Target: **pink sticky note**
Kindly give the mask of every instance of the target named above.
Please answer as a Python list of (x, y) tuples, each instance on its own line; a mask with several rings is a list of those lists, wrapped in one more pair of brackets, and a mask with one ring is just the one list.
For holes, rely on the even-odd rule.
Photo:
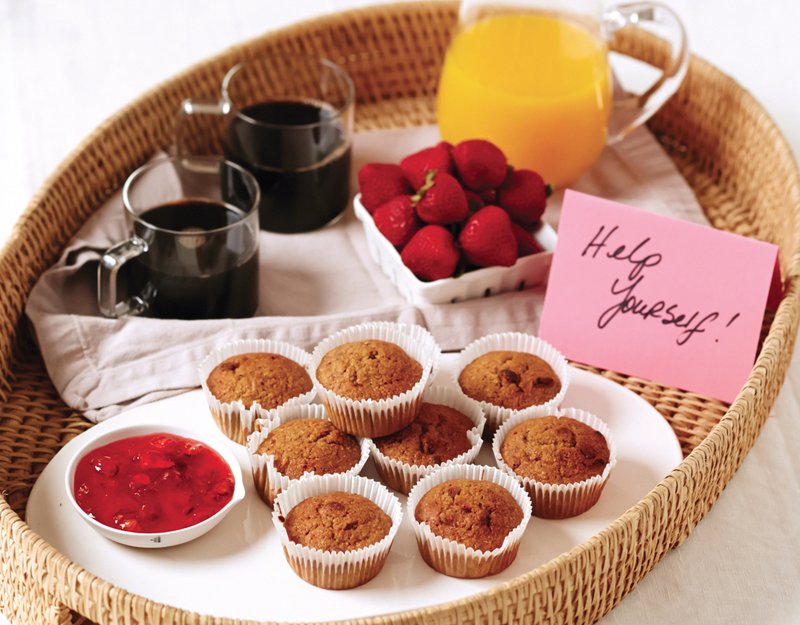
[(568, 190), (564, 200), (539, 333), (572, 360), (638, 377), (731, 402), (746, 381), (754, 362), (764, 311), (777, 266), (777, 246), (706, 227), (656, 215), (635, 208)]

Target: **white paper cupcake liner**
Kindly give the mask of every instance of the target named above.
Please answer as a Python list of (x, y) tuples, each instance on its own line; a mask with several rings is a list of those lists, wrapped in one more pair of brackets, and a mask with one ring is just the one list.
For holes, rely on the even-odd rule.
[[(518, 480), (529, 494), (533, 502), (534, 515), (541, 518), (556, 519), (568, 518), (581, 514), (589, 509), (598, 501), (611, 472), (617, 461), (617, 449), (612, 435), (606, 423), (594, 415), (586, 411), (574, 408), (555, 409), (551, 407), (541, 407), (531, 413), (516, 415), (504, 423), (495, 434), (492, 445), (493, 456), (499, 469)], [(508, 433), (515, 427), (528, 419), (550, 416), (569, 417), (585, 424), (602, 434), (606, 441), (610, 452), (609, 461), (601, 474), (582, 481), (568, 484), (549, 484), (519, 475), (505, 463), (500, 453), (500, 448)]]
[[(337, 428), (354, 435), (372, 438), (391, 434), (408, 425), (418, 413), (424, 390), (437, 369), (441, 351), (431, 334), (421, 326), (400, 324), (389, 322), (369, 322), (341, 330), (320, 342), (313, 351), (311, 358), (310, 373), (319, 398), (326, 407), (331, 420)], [(419, 362), (423, 369), (420, 380), (410, 389), (394, 397), (376, 400), (355, 400), (344, 397), (324, 387), (315, 375), (323, 356), (332, 349), (345, 343), (369, 339), (381, 340), (399, 345), (409, 356)]]
[[(254, 430), (254, 423), (259, 406), (257, 402), (248, 407), (241, 401), (221, 402), (213, 395), (207, 385), (208, 376), (215, 367), (229, 357), (245, 353), (273, 353), (286, 357), (301, 365), (308, 372), (311, 355), (298, 347), (284, 342), (265, 339), (250, 339), (232, 342), (210, 352), (198, 365), (198, 374), (209, 408), (218, 427), (228, 438), (242, 445), (246, 444), (246, 439)], [(308, 392), (290, 399), (281, 406), (308, 404), (314, 399), (315, 391), (312, 383), (312, 389)]]
[[(522, 537), (532, 514), (530, 497), (515, 479), (494, 467), (479, 465), (450, 465), (441, 468), (420, 480), (410, 493), (407, 502), (407, 512), (414, 531), (420, 553), (428, 565), (440, 572), (453, 577), (468, 578), (477, 578), (495, 574), (507, 568), (516, 557)], [(519, 525), (506, 536), (501, 546), (491, 551), (478, 550), (447, 538), (436, 535), (427, 524), (417, 521), (415, 517), (415, 509), (422, 497), (435, 486), (454, 479), (480, 480), (492, 482), (508, 490), (522, 510), (523, 518)]]
[(557, 349), (545, 341), (535, 336), (523, 333), (509, 332), (481, 337), (465, 347), (458, 355), (454, 377), (455, 386), (463, 394), (458, 378), (462, 370), (475, 359), (484, 354), (495, 351), (512, 351), (529, 353), (541, 358), (551, 366), (561, 382), (561, 388), (555, 397), (543, 404), (521, 409), (506, 408), (483, 401), (478, 401), (486, 414), (487, 425), (484, 431), (484, 438), (489, 440), (503, 422), (518, 414), (528, 414), (539, 406), (558, 406), (563, 401), (571, 379), (570, 368), (566, 359)]
[(436, 465), (413, 465), (387, 456), (380, 451), (373, 441), (369, 441), (376, 469), (384, 483), (392, 489), (407, 495), (420, 479), (439, 468), (453, 464), (468, 464), (474, 461), (480, 450), (483, 442), (482, 435), (486, 420), (483, 411), (478, 403), (468, 399), (451, 387), (431, 387), (423, 394), (423, 402), (448, 406), (462, 413), (473, 422), (474, 427), (467, 432), (467, 437), (471, 445), (470, 449), (452, 459)]
[[(299, 478), (292, 479), (280, 472), (274, 465), (274, 456), (270, 454), (258, 453), (258, 448), (271, 432), (282, 424), (295, 419), (306, 418), (328, 420), (324, 407), (318, 404), (299, 405), (286, 406), (269, 412), (274, 418), (256, 420), (256, 430), (248, 437), (246, 446), (250, 455), (251, 470), (256, 491), (264, 502), (272, 506), (275, 498), (279, 493), (287, 489), (293, 482), (315, 474), (309, 471)], [(358, 462), (351, 468), (340, 474), (353, 475), (358, 475), (369, 457), (370, 449), (370, 439), (358, 439), (361, 453)]]
[[(358, 586), (374, 578), (382, 569), (402, 520), (402, 507), (398, 498), (382, 484), (365, 477), (338, 474), (336, 475), (312, 476), (293, 482), (291, 486), (277, 496), (272, 515), (287, 561), (298, 576), (316, 586), (329, 589), (344, 589)], [(365, 497), (374, 503), (391, 518), (392, 524), (389, 533), (376, 544), (345, 552), (324, 551), (295, 543), (290, 540), (284, 527), (284, 518), (294, 506), (309, 497), (339, 491), (353, 493)]]

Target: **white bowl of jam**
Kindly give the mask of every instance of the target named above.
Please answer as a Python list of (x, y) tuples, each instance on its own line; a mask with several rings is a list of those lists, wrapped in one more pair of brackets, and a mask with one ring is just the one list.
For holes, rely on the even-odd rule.
[(219, 437), (165, 424), (144, 423), (117, 428), (89, 441), (77, 449), (66, 469), (65, 485), (69, 500), (80, 516), (99, 533), (113, 541), (130, 546), (146, 548), (161, 548), (182, 544), (203, 535), (219, 523), (233, 507), (243, 499), (245, 492), (241, 470), (236, 458)]

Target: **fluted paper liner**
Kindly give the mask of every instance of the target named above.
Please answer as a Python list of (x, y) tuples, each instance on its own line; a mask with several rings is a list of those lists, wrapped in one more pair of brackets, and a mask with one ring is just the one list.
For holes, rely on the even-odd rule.
[[(541, 518), (558, 519), (573, 517), (589, 510), (599, 499), (610, 474), (617, 461), (617, 452), (615, 443), (607, 424), (596, 416), (586, 411), (574, 408), (558, 409), (543, 407), (528, 414), (514, 416), (503, 424), (495, 434), (492, 445), (493, 454), (499, 469), (518, 480), (529, 494), (533, 502), (534, 515)], [(500, 448), (507, 434), (515, 427), (525, 421), (550, 415), (558, 417), (569, 417), (585, 424), (602, 434), (606, 441), (610, 451), (609, 461), (601, 474), (582, 481), (568, 484), (550, 484), (519, 475), (505, 463), (500, 453)]]
[[(305, 404), (289, 406), (266, 412), (270, 414), (272, 418), (264, 419), (256, 419), (256, 430), (247, 438), (247, 448), (250, 455), (251, 471), (256, 491), (263, 501), (271, 507), (277, 494), (288, 488), (291, 483), (308, 476), (316, 475), (312, 472), (306, 472), (299, 478), (290, 478), (279, 471), (274, 464), (274, 458), (273, 454), (258, 453), (258, 448), (271, 432), (282, 424), (295, 419), (306, 418), (325, 420), (329, 420), (324, 407), (318, 404)], [(358, 440), (361, 452), (359, 460), (352, 468), (340, 473), (350, 475), (358, 475), (369, 457), (370, 449), (370, 443), (369, 439), (362, 438)]]
[[(420, 553), (427, 564), (436, 570), (449, 576), (463, 578), (478, 578), (496, 574), (507, 568), (516, 557), (522, 537), (532, 514), (530, 497), (515, 479), (494, 467), (479, 465), (450, 465), (441, 468), (420, 480), (410, 493), (407, 502), (407, 514), (413, 528)], [(506, 489), (513, 497), (522, 510), (523, 517), (519, 525), (506, 536), (501, 546), (491, 551), (478, 550), (453, 540), (436, 535), (426, 523), (417, 521), (415, 517), (415, 509), (422, 497), (434, 487), (447, 481), (461, 479), (492, 482)]]
[[(310, 354), (298, 347), (284, 342), (265, 339), (249, 339), (232, 342), (210, 352), (198, 365), (198, 375), (210, 410), (216, 424), (227, 437), (237, 443), (245, 445), (247, 437), (255, 430), (255, 420), (260, 407), (257, 401), (248, 407), (240, 400), (230, 402), (221, 402), (213, 395), (207, 385), (208, 376), (215, 367), (229, 357), (245, 353), (274, 353), (290, 359), (299, 364), (309, 373)], [(289, 399), (281, 407), (310, 403), (315, 395), (312, 377), (312, 389), (308, 392)]]
[[(341, 330), (320, 342), (312, 352), (310, 373), (319, 398), (326, 407), (330, 418), (336, 427), (351, 434), (370, 438), (388, 435), (400, 430), (411, 422), (418, 413), (424, 390), (436, 371), (441, 351), (431, 334), (420, 326), (399, 324), (391, 322), (369, 322)], [(423, 369), (420, 380), (410, 389), (394, 397), (376, 400), (355, 400), (344, 397), (324, 387), (315, 375), (323, 356), (332, 349), (345, 343), (369, 339), (383, 340), (398, 345), (411, 357), (419, 362)]]
[(467, 451), (445, 462), (433, 465), (414, 465), (387, 456), (380, 451), (374, 441), (370, 441), (371, 450), (376, 469), (384, 483), (393, 489), (407, 495), (416, 483), (423, 477), (439, 468), (453, 464), (468, 464), (474, 461), (480, 450), (483, 442), (482, 435), (486, 420), (483, 411), (478, 403), (468, 399), (451, 387), (431, 387), (423, 394), (423, 402), (448, 406), (462, 413), (473, 422), (474, 426), (466, 434), (471, 446)]
[(484, 438), (489, 440), (502, 423), (518, 414), (529, 414), (539, 406), (558, 406), (563, 400), (571, 379), (570, 370), (567, 360), (557, 349), (545, 341), (533, 335), (515, 332), (508, 332), (484, 336), (467, 345), (458, 355), (454, 377), (455, 387), (462, 392), (458, 379), (462, 370), (475, 359), (486, 353), (496, 351), (514, 351), (532, 354), (544, 360), (551, 366), (561, 382), (561, 388), (555, 397), (545, 403), (521, 409), (506, 408), (483, 401), (478, 402), (486, 413), (487, 424), (484, 430)]
[[(295, 481), (276, 497), (272, 517), (287, 561), (298, 576), (316, 586), (333, 590), (351, 588), (364, 584), (376, 576), (382, 569), (402, 520), (402, 507), (398, 498), (382, 484), (365, 477), (337, 474), (336, 475), (312, 476)], [(325, 551), (301, 545), (290, 540), (284, 527), (283, 520), (293, 507), (309, 497), (338, 491), (349, 492), (365, 497), (374, 503), (391, 518), (392, 524), (388, 534), (375, 544), (355, 550), (343, 552)]]

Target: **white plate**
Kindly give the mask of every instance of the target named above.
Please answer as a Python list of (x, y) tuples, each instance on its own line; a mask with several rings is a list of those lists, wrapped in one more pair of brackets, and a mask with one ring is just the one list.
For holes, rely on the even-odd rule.
[(384, 273), (395, 285), (400, 293), (411, 303), (417, 305), (449, 303), (534, 287), (546, 282), (557, 238), (555, 231), (546, 222), (541, 222), (532, 235), (545, 251), (520, 258), (510, 267), (493, 266), (466, 272), (456, 278), (446, 278), (429, 282), (422, 282), (405, 266), (397, 249), (380, 233), (372, 217), (360, 201), (360, 194), (355, 196), (353, 203), (355, 215), (362, 223), (371, 257), (381, 266)]
[[(295, 575), (284, 559), (268, 508), (254, 492), (245, 448), (229, 441), (245, 473), (246, 497), (214, 530), (190, 543), (157, 551), (126, 547), (107, 540), (82, 521), (67, 500), (63, 474), (72, 451), (84, 438), (97, 436), (113, 426), (154, 418), (200, 430), (215, 429), (201, 391), (197, 390), (131, 410), (88, 430), (66, 445), (45, 468), (30, 494), (26, 515), (30, 527), (64, 555), (96, 575), (116, 585), (153, 600), (200, 613), (242, 619), (305, 622), (359, 618), (424, 607), (463, 598), (509, 580), (553, 559), (602, 530), (644, 496), (682, 460), (679, 443), (665, 419), (641, 397), (605, 378), (577, 369), (563, 405), (590, 410), (607, 422), (619, 446), (619, 460), (597, 505), (586, 513), (572, 519), (552, 521), (533, 518), (526, 531), (517, 560), (501, 574), (478, 580), (451, 579), (430, 569), (419, 556), (408, 520), (404, 520), (383, 571), (365, 586), (345, 591), (329, 591), (310, 586)], [(437, 382), (449, 382), (455, 360), (455, 354), (443, 357)], [(489, 446), (485, 444), (477, 462), (493, 463)], [(362, 474), (376, 477), (370, 460)]]

